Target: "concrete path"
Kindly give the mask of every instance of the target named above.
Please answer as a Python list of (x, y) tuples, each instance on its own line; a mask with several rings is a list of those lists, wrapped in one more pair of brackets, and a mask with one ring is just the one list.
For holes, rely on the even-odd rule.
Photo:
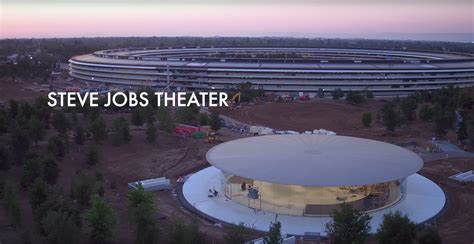
[(458, 147), (458, 146), (447, 141), (441, 141), (437, 140), (439, 141), (432, 141), (433, 144), (437, 146), (443, 152), (438, 152), (423, 154), (420, 155), (423, 159), (426, 162), (439, 160), (453, 158), (474, 158), (474, 153), (470, 152), (467, 152)]
[[(325, 224), (332, 219), (329, 217), (316, 217), (294, 216), (280, 214), (278, 217), (274, 214), (262, 211), (255, 211), (252, 209), (231, 200), (224, 196), (225, 191), (223, 181), (222, 171), (212, 166), (191, 175), (184, 184), (183, 189), (183, 194), (186, 201), (198, 211), (213, 218), (218, 219), (222, 222), (236, 224), (243, 223), (246, 227), (262, 231), (267, 231), (269, 224), (277, 218), (282, 223), (282, 233), (300, 235), (304, 235), (305, 232), (318, 232), (325, 236)], [(383, 219), (383, 215), (389, 212), (401, 211), (403, 214), (407, 214), (414, 223), (422, 223), (429, 220), (442, 210), (445, 204), (445, 196), (440, 187), (428, 179), (418, 174), (414, 174), (406, 178), (406, 194), (400, 201), (388, 207), (370, 212), (369, 214), (372, 218), (370, 224), (372, 233), (376, 231)], [(218, 197), (208, 198), (209, 189), (216, 188), (219, 193)]]

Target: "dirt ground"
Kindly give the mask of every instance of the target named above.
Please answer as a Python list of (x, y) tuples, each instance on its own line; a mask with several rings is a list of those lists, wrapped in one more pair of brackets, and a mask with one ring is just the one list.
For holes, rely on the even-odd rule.
[[(436, 136), (434, 132), (432, 123), (428, 123), (419, 121), (414, 121), (396, 129), (395, 133), (388, 134), (377, 114), (386, 102), (385, 100), (379, 100), (371, 101), (363, 105), (352, 105), (344, 101), (335, 101), (331, 99), (325, 99), (316, 101), (301, 101), (282, 103), (269, 103), (246, 106), (240, 109), (231, 109), (227, 108), (217, 110), (221, 113), (231, 118), (245, 123), (251, 125), (256, 125), (265, 126), (280, 130), (292, 130), (300, 132), (307, 131), (311, 131), (315, 129), (324, 129), (336, 132), (339, 135), (343, 135), (360, 137), (384, 141), (394, 143), (413, 141), (423, 146), (430, 146), (432, 137)], [(364, 128), (361, 122), (362, 114), (366, 112), (372, 113), (372, 124), (370, 128)], [(455, 133), (449, 132), (445, 137), (448, 139), (455, 140)]]
[[(148, 144), (145, 140), (144, 128), (132, 128), (132, 141), (128, 144), (117, 147), (112, 146), (110, 142), (103, 142), (99, 147), (100, 163), (92, 168), (85, 163), (85, 153), (92, 142), (88, 140), (84, 146), (77, 146), (71, 142), (69, 154), (59, 163), (61, 171), (58, 181), (54, 189), (68, 195), (71, 183), (81, 173), (93, 176), (102, 171), (103, 178), (99, 183), (105, 187), (105, 195), (119, 216), (120, 222), (117, 232), (117, 243), (133, 243), (134, 234), (128, 222), (127, 203), (127, 183), (134, 181), (165, 176), (174, 180), (179, 177), (206, 167), (205, 152), (214, 145), (188, 138), (178, 138), (160, 130), (155, 144)], [(220, 110), (223, 114), (248, 124), (267, 126), (276, 129), (302, 131), (322, 128), (334, 131), (341, 135), (357, 136), (395, 143), (415, 140), (419, 145), (429, 145), (433, 134), (431, 124), (417, 121), (398, 129), (394, 134), (387, 134), (381, 122), (377, 120), (377, 112), (383, 105), (385, 101), (373, 101), (365, 105), (355, 106), (342, 101), (335, 101), (329, 100), (282, 103), (271, 103), (249, 106), (239, 110)], [(445, 243), (472, 243), (474, 239), (472, 229), (474, 229), (474, 202), (473, 185), (463, 185), (446, 178), (459, 171), (473, 169), (473, 160), (450, 160), (426, 163), (421, 173), (439, 184), (447, 194), (449, 204), (445, 213), (435, 222)], [(198, 221), (200, 227), (208, 235), (210, 243), (223, 243), (223, 229), (193, 215), (182, 207), (171, 191), (156, 192), (156, 206), (159, 213), (166, 218), (158, 221), (165, 241), (168, 237), (174, 221), (183, 219), (183, 222)], [(18, 231), (10, 228), (6, 220), (4, 211), (0, 211), (0, 242), (17, 243), (24, 239), (41, 240), (25, 190), (21, 190), (19, 196), (24, 230)], [(27, 100), (35, 97), (40, 93), (24, 87), (30, 87), (32, 83), (23, 84), (1, 79), (0, 100), (4, 102), (11, 98)], [(18, 182), (21, 175), (21, 166), (14, 166), (8, 175), (0, 173), (0, 177), (4, 177), (14, 182)], [(365, 129), (361, 124), (361, 117), (363, 112), (373, 112), (373, 126)], [(221, 129), (220, 134), (225, 141), (241, 137), (240, 134), (227, 129)], [(110, 121), (119, 114), (105, 114), (106, 121)], [(249, 233), (248, 239), (259, 237), (254, 233)], [(39, 145), (38, 151), (45, 146), (44, 142)], [(446, 138), (455, 138), (451, 132)], [(80, 242), (87, 242), (86, 238)]]
[(453, 159), (451, 160), (444, 160), (425, 163), (423, 168), (420, 173), (438, 184), (444, 191), (447, 197), (447, 206), (446, 210), (439, 218), (434, 221), (443, 240), (443, 243), (474, 243), (474, 207), (474, 183), (464, 184), (447, 178), (450, 176), (460, 172), (465, 172), (474, 168), (474, 159)]
[[(202, 141), (189, 138), (180, 138), (161, 131), (158, 134), (156, 143), (152, 144), (147, 143), (145, 139), (145, 131), (140, 128), (134, 128), (131, 133), (133, 138), (129, 144), (116, 147), (107, 142), (102, 143), (99, 147), (100, 155), (100, 163), (94, 167), (88, 166), (85, 162), (85, 153), (92, 142), (88, 141), (85, 146), (77, 146), (71, 142), (69, 154), (59, 163), (61, 172), (54, 190), (58, 192), (63, 192), (68, 196), (70, 187), (76, 177), (80, 174), (84, 174), (94, 177), (97, 172), (102, 172), (103, 178), (98, 184), (104, 186), (106, 199), (111, 203), (119, 218), (120, 222), (117, 232), (116, 240), (120, 243), (133, 243), (134, 234), (128, 222), (127, 201), (128, 190), (127, 183), (140, 180), (165, 176), (175, 181), (179, 177), (209, 166), (205, 160), (205, 153), (215, 144), (207, 144)], [(165, 218), (158, 221), (164, 239), (168, 238), (173, 224), (177, 220), (181, 220), (186, 223), (193, 221), (198, 221), (200, 227), (207, 235), (212, 243), (222, 243), (224, 233), (220, 227), (216, 227), (211, 223), (195, 217), (181, 206), (176, 197), (169, 191), (156, 192), (156, 205), (158, 213)], [(26, 190), (20, 190), (19, 198), (21, 206), (23, 229), (28, 229), (28, 237), (34, 240), (40, 238), (29, 203)], [(20, 241), (22, 237), (20, 232), (10, 228), (2, 210), (0, 213), (0, 240), (11, 240), (13, 244)], [(1, 175), (13, 182), (18, 182), (21, 176), (21, 167), (15, 165), (11, 170), (9, 175)], [(220, 133), (224, 140), (236, 139), (240, 134), (224, 129)], [(45, 146), (43, 142), (39, 146), (38, 150)]]

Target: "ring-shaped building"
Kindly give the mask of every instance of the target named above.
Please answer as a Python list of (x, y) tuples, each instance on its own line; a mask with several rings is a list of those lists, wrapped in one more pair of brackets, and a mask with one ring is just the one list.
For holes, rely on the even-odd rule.
[(438, 89), (449, 86), (469, 87), (474, 85), (474, 58), (471, 54), (425, 51), (363, 49), (351, 48), (283, 47), (149, 47), (147, 48), (125, 48), (97, 51), (93, 53), (73, 57), (69, 60), (71, 77), (83, 81), (115, 86), (134, 87), (148, 86), (158, 88), (168, 87), (178, 90), (220, 90), (237, 89), (241, 83), (252, 83), (252, 89), (278, 93), (305, 92), (313, 94), (322, 90), (328, 95), (337, 88), (344, 92), (369, 90), (378, 96), (391, 96)]

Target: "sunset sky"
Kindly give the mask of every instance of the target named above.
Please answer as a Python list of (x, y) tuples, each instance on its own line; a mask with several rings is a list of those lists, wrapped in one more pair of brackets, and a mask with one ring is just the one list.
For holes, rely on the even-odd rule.
[(428, 36), (433, 34), (446, 37), (462, 34), (469, 39), (474, 31), (474, 0), (452, 0), (448, 1), (436, 0), (363, 0), (359, 1), (345, 0), (295, 0), (291, 1), (265, 0), (203, 0), (167, 0), (163, 1), (155, 0), (122, 1), (106, 0), (65, 1), (53, 0), (0, 0), (0, 38), (59, 37), (128, 36), (284, 36), (311, 37), (343, 37), (390, 38), (390, 36), (408, 37), (417, 35)]

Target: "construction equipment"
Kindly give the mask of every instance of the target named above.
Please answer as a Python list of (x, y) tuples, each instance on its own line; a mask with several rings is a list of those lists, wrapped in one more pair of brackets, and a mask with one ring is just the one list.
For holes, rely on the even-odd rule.
[(209, 137), (206, 137), (204, 141), (207, 143), (220, 143), (224, 141), (219, 137), (218, 137), (216, 132), (210, 132), (208, 136)]
[(265, 99), (261, 97), (255, 97), (255, 104), (261, 104), (265, 103)]
[(241, 98), (241, 92), (237, 92), (237, 93), (232, 96), (232, 97), (228, 102), (228, 103), (231, 107), (236, 105), (239, 104), (240, 104)]

